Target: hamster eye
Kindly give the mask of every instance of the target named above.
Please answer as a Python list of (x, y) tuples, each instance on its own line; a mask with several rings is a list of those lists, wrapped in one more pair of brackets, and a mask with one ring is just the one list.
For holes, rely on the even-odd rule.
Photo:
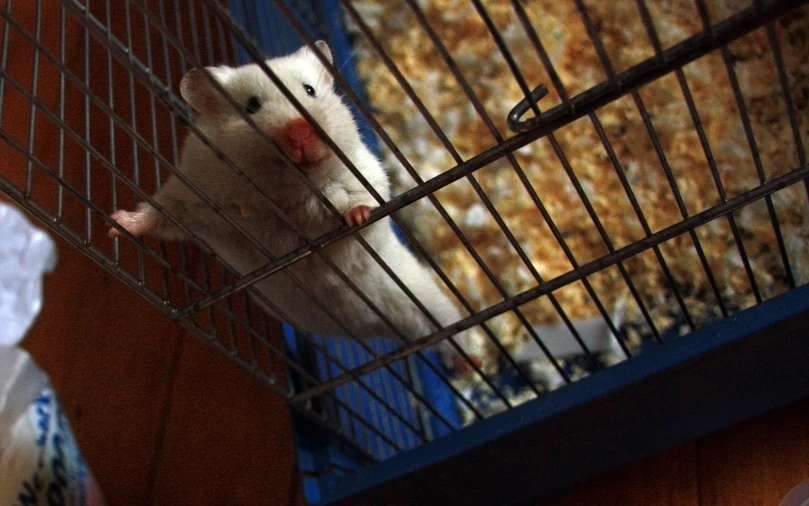
[(252, 97), (248, 100), (246, 108), (246, 112), (250, 114), (254, 114), (261, 109), (261, 104), (257, 97)]
[(304, 84), (303, 86), (305, 90), (308, 95), (314, 97), (315, 95), (315, 89), (311, 86), (307, 84)]

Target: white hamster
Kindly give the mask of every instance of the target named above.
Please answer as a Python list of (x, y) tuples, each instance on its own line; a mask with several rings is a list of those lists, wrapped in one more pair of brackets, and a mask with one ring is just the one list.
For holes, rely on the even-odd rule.
[[(235, 68), (220, 66), (207, 69), (268, 137), (272, 139), (330, 201), (350, 226), (363, 223), (377, 203), (257, 64), (250, 64)], [(278, 156), (275, 150), (222, 96), (201, 71), (191, 69), (181, 81), (180, 89), (183, 99), (199, 113), (195, 127), (265, 193), (311, 239), (340, 226), (340, 222)], [(340, 322), (333, 320), (281, 271), (257, 283), (255, 287), (281, 309), (301, 331), (330, 336), (345, 335), (344, 327), (359, 339), (397, 335), (353, 291), (314, 253), (289, 268)], [(266, 60), (268, 66), (385, 200), (390, 198), (389, 180), (379, 161), (363, 143), (350, 111), (333, 89), (333, 78), (308, 45), (289, 55)], [(270, 210), (260, 194), (248, 186), (228, 164), (194, 134), (187, 135), (178, 170), (270, 252), (278, 257), (303, 244), (303, 240)], [(353, 236), (325, 248), (322, 253), (337, 265), (410, 341), (437, 330)], [(270, 261), (174, 175), (152, 198), (243, 275), (253, 271)], [(387, 217), (363, 229), (360, 234), (444, 326), (461, 319), (460, 312), (439, 287), (427, 268), (398, 240)], [(135, 212), (117, 211), (112, 217), (133, 235), (151, 234), (166, 239), (184, 239), (184, 234), (161, 213), (146, 203), (140, 203)], [(438, 345), (445, 365), (469, 370), (447, 341)], [(456, 341), (477, 360), (481, 347), (467, 331), (456, 336)], [(316, 46), (330, 59), (329, 47), (320, 40)], [(114, 227), (109, 236), (121, 235)]]

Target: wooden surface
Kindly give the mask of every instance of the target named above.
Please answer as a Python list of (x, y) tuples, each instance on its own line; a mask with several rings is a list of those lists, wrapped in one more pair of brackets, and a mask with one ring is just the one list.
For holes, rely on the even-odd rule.
[(60, 259), (57, 271), (46, 278), (44, 312), (22, 343), (49, 374), (64, 404), (84, 454), (111, 505), (154, 505), (296, 504), (297, 490), (292, 434), (288, 412), (278, 398), (222, 356), (172, 322), (121, 283), (100, 270), (81, 253), (59, 241)]
[[(302, 502), (295, 473), (294, 450), (289, 414), (279, 399), (220, 355), (170, 321), (163, 314), (60, 239), (58, 270), (46, 278), (44, 310), (23, 344), (49, 374), (67, 410), (83, 452), (111, 505), (153, 505), (293, 504)], [(809, 401), (804, 401), (693, 443), (689, 443), (588, 482), (552, 505), (737, 506), (776, 506), (792, 487), (809, 477)], [(84, 150), (69, 141), (64, 157), (65, 177), (83, 191), (89, 183), (93, 200), (105, 209), (112, 209), (108, 172), (95, 161), (88, 177), (84, 172)], [(7, 87), (1, 128), (26, 146), (30, 107), (20, 94)], [(36, 152), (39, 161), (55, 169), (58, 159), (58, 130), (40, 115), (37, 119)], [(30, 91), (33, 55), (21, 38), (13, 34), (8, 70)], [(37, 95), (45, 107), (58, 112), (58, 72), (43, 62)], [(0, 142), (3, 175), (21, 186), (25, 184), (26, 158)], [(91, 143), (106, 155), (112, 145), (102, 112), (91, 111)], [(128, 74), (118, 67), (111, 78), (119, 92), (113, 99), (115, 110), (129, 120)], [(156, 138), (151, 137), (145, 108), (133, 113), (146, 138), (168, 151), (167, 121), (158, 122)], [(104, 97), (108, 84), (103, 70), (106, 54), (94, 46), (91, 87)], [(58, 9), (47, 9), (42, 19), (44, 45), (58, 49)], [(54, 210), (56, 185), (41, 176), (34, 176), (32, 196)], [(31, 30), (35, 29), (34, 2), (14, 2), (13, 15)], [(69, 198), (64, 207), (64, 219), (81, 231), (84, 206)], [(132, 165), (131, 141), (119, 133), (116, 164), (124, 170)], [(65, 61), (83, 75), (83, 44), (73, 42), (66, 47)], [(133, 49), (142, 53), (144, 45), (142, 18), (132, 17)], [(65, 122), (83, 133), (83, 106), (67, 109)], [(94, 243), (103, 244), (104, 223), (94, 218), (92, 228)], [(113, 31), (120, 35), (125, 20), (117, 9), (112, 17)], [(81, 40), (81, 26), (68, 22), (68, 39)], [(81, 102), (81, 91), (67, 87), (68, 102)], [(135, 93), (140, 102), (147, 98), (142, 87)], [(155, 68), (164, 64), (156, 50)]]
[(778, 506), (791, 489), (809, 478), (809, 399), (800, 402), (711, 435), (703, 439), (674, 448), (656, 456), (635, 463), (588, 482), (564, 498), (548, 506), (575, 506), (597, 504), (601, 506), (614, 506), (636, 504), (647, 506)]

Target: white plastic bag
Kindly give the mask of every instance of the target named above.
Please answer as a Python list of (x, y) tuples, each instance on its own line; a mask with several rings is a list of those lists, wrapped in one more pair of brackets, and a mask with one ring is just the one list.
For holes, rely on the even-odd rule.
[(66, 417), (50, 385), (47, 377), (36, 365), (25, 350), (14, 347), (2, 347), (0, 354), (0, 504), (20, 506), (47, 505), (94, 506), (104, 504), (101, 492), (85, 463)]
[(0, 346), (10, 346), (19, 342), (30, 327), (40, 310), (42, 302), (42, 278), (44, 273), (52, 271), (57, 261), (56, 249), (53, 240), (44, 232), (34, 227), (19, 210), (8, 205), (0, 203)]
[(45, 373), (36, 365), (27, 352), (15, 346), (30, 327), (42, 307), (42, 278), (44, 273), (52, 270), (57, 262), (54, 242), (43, 232), (37, 229), (16, 209), (0, 202), (0, 505), (28, 506), (42, 505), (97, 506), (105, 504), (101, 492), (82, 456), (65, 415)]

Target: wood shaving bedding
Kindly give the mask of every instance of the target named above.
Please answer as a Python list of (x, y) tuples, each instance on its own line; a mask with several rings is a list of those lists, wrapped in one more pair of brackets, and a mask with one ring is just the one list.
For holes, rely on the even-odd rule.
[[(422, 9), (489, 117), (481, 117), (406, 4), (402, 1), (354, 0), (353, 5), (435, 119), (456, 152), (447, 149), (353, 23), (356, 65), (378, 119), (422, 180), (430, 179), (510, 136), (505, 116), (524, 95), (472, 4), (459, 0), (420, 2)], [(580, 265), (610, 253), (552, 145), (557, 142), (616, 250), (647, 236), (592, 121), (585, 116), (554, 133), (515, 152), (514, 157)], [(762, 28), (728, 46), (767, 179), (800, 167), (801, 163), (766, 30)], [(715, 51), (683, 68), (727, 198), (757, 187), (760, 181), (721, 53)], [(638, 90), (689, 216), (722, 202), (676, 76), (671, 73)], [(596, 115), (652, 233), (684, 219), (633, 97), (629, 95), (599, 109)], [(574, 269), (509, 162), (503, 158), (473, 175), (544, 281)], [(570, 97), (604, 81), (607, 76), (573, 1), (535, 0), (521, 2)], [(509, 297), (539, 285), (468, 181), (460, 179), (435, 194)], [(504, 300), (501, 293), (426, 197), (403, 210), (401, 215), (474, 309), (479, 310)], [(634, 1), (585, 2), (615, 73), (655, 55)], [(720, 218), (695, 229), (725, 304), (731, 312), (755, 304), (755, 296), (728, 218)], [(771, 217), (763, 200), (733, 214), (762, 298), (768, 298), (789, 289)], [(804, 150), (809, 143), (809, 8), (804, 7), (775, 22)], [(660, 252), (697, 327), (722, 315), (689, 233), (660, 245)], [(622, 263), (657, 329), (681, 334), (689, 330), (657, 255), (649, 250)], [(797, 284), (809, 282), (809, 210), (805, 185), (797, 184), (773, 194), (772, 202)], [(545, 83), (551, 92), (538, 104), (545, 110), (562, 103), (508, 0), (488, 0), (483, 2), (512, 52), (530, 88)], [(622, 331), (635, 349), (651, 331), (618, 267), (612, 267), (587, 278), (607, 312), (624, 305)], [(646, 2), (664, 49), (702, 31), (701, 21), (692, 1)], [(574, 283), (553, 293), (571, 321), (601, 315), (582, 282)], [(511, 352), (517, 352), (530, 337), (513, 312), (490, 321), (491, 329)], [(546, 297), (519, 308), (532, 325), (556, 324), (560, 317)], [(390, 169), (396, 194), (417, 184), (390, 151), (383, 148), (386, 166)], [(709, 0), (712, 22), (717, 22), (748, 6), (750, 1)], [(561, 383), (548, 361), (527, 366), (528, 373), (551, 389)], [(490, 347), (484, 361), (486, 372), (505, 372), (497, 352)], [(574, 378), (587, 374), (588, 368), (577, 358), (560, 361)], [(508, 395), (516, 404), (535, 395), (517, 387)], [(472, 397), (480, 397), (479, 381), (458, 383)], [(502, 410), (502, 402), (481, 402), (490, 411)], [(622, 359), (614, 354), (601, 358), (610, 363)]]

